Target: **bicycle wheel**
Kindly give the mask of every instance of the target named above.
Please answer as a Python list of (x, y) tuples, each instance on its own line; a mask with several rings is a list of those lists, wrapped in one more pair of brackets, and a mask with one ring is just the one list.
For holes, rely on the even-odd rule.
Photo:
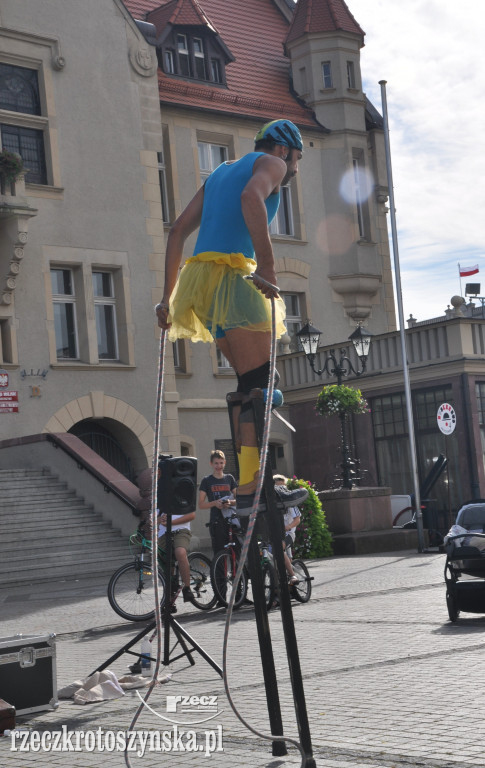
[(190, 586), (194, 596), (193, 603), (196, 607), (202, 610), (209, 610), (215, 606), (217, 599), (212, 584), (210, 572), (211, 568), (211, 562), (204, 554), (197, 552), (188, 553), (188, 557), (190, 568)]
[(266, 561), (263, 565), (263, 578), (265, 599), (267, 610), (270, 610), (275, 601), (276, 595), (276, 573), (273, 565)]
[(308, 570), (305, 564), (302, 560), (296, 559), (292, 561), (292, 566), (295, 574), (299, 579), (299, 583), (290, 587), (292, 596), (298, 601), (303, 603), (308, 601), (310, 598), (312, 590), (311, 578)]
[[(118, 615), (129, 621), (147, 621), (154, 617), (154, 591), (151, 565), (137, 561), (126, 564), (118, 569), (112, 576), (108, 585), (108, 599), (111, 606)], [(162, 605), (164, 598), (164, 582), (159, 572), (159, 580), (160, 600)]]
[(412, 506), (408, 506), (399, 511), (393, 520), (393, 527), (403, 527), (404, 525), (412, 523), (414, 519), (414, 509)]
[(221, 550), (213, 559), (211, 565), (211, 579), (216, 599), (226, 606), (228, 605), (233, 589), (236, 588), (236, 595), (234, 604), (234, 608), (239, 607), (246, 597), (248, 585), (245, 573), (243, 572), (237, 586), (233, 583), (237, 568), (237, 561), (229, 551)]

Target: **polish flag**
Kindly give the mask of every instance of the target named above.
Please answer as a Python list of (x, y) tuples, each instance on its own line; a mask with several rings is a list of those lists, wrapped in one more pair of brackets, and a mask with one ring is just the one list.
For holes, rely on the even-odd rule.
[(459, 273), (460, 277), (470, 276), (478, 273), (479, 272), (479, 268), (478, 264), (473, 266), (467, 267), (463, 267), (459, 266)]

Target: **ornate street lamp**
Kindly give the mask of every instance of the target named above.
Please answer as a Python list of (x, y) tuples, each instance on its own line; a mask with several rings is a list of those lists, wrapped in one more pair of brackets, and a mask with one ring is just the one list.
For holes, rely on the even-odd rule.
[[(352, 373), (356, 376), (360, 376), (365, 372), (372, 334), (360, 325), (356, 329), (349, 338), (355, 349), (362, 366), (357, 371), (344, 348), (340, 348), (340, 357), (338, 362), (333, 349), (328, 353), (323, 366), (320, 370), (315, 370), (315, 361), (321, 332), (309, 322), (296, 334), (313, 371), (319, 376), (326, 372), (329, 376), (336, 376), (339, 387), (342, 383), (342, 379)], [(342, 487), (351, 489), (353, 485), (353, 471), (356, 463), (350, 458), (347, 437), (347, 413), (340, 411), (339, 416), (341, 424), (342, 446)]]

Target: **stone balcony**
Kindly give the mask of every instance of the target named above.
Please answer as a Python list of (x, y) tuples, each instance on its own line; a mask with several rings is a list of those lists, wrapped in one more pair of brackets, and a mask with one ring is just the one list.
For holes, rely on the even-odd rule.
[[(456, 316), (449, 319), (441, 319), (409, 328), (405, 331), (407, 357), (411, 381), (415, 382), (463, 371), (485, 375), (485, 317), (464, 317)], [(360, 381), (365, 387), (365, 392), (402, 383), (402, 362), (400, 333), (394, 332), (373, 336), (365, 376)], [(318, 376), (312, 371), (304, 354), (300, 352), (279, 356), (278, 367), (281, 377), (281, 384), (287, 403), (313, 396), (308, 390), (330, 383), (335, 383), (336, 379), (325, 374)], [(333, 350), (338, 358), (341, 349), (345, 349), (348, 356), (357, 369), (359, 362), (351, 343), (345, 341), (319, 348), (314, 366), (319, 370), (323, 367), (327, 353)], [(351, 374), (349, 381), (356, 380)]]

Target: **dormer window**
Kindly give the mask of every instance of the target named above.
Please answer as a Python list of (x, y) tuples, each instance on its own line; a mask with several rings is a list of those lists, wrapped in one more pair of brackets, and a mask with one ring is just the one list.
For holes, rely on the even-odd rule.
[(183, 32), (175, 31), (165, 37), (158, 50), (160, 64), (166, 74), (220, 84), (225, 84), (225, 65), (230, 58), (213, 35), (200, 33), (196, 36), (192, 36), (188, 30)]

